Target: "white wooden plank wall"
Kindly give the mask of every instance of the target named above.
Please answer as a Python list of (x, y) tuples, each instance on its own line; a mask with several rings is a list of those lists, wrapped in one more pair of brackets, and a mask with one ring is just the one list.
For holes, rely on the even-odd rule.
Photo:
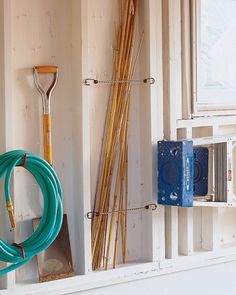
[[(70, 235), (75, 271), (78, 281), (72, 279), (74, 287), (82, 277), (85, 286), (93, 282), (94, 286), (106, 285), (108, 278), (101, 272), (91, 274), (91, 244), (90, 221), (84, 217), (92, 208), (95, 194), (104, 125), (110, 89), (107, 85), (84, 86), (81, 81), (87, 77), (102, 80), (111, 79), (113, 66), (113, 55), (118, 19), (117, 2), (108, 0), (43, 0), (39, 1), (23, 0), (0, 0), (0, 95), (0, 152), (12, 149), (27, 149), (42, 155), (41, 99), (33, 83), (32, 67), (37, 64), (55, 64), (59, 66), (60, 75), (58, 84), (52, 96), (52, 112), (54, 159), (54, 166), (62, 182), (64, 194), (64, 206), (69, 219)], [(144, 31), (144, 41), (137, 68), (135, 78), (155, 77), (156, 81), (155, 85), (137, 85), (133, 87), (131, 103), (129, 145), (129, 207), (137, 207), (156, 201), (157, 188), (156, 183), (156, 171), (157, 163), (156, 142), (164, 138), (171, 139), (197, 138), (205, 136), (230, 135), (236, 132), (236, 119), (232, 116), (217, 118), (198, 118), (187, 120), (191, 111), (191, 104), (185, 100), (190, 94), (191, 82), (189, 62), (190, 58), (190, 30), (181, 17), (190, 11), (189, 0), (141, 0), (138, 39)], [(236, 243), (236, 227), (235, 208), (224, 208), (222, 203), (220, 208), (198, 207), (190, 209), (158, 206), (157, 212), (130, 213), (129, 217), (128, 234), (128, 261), (130, 266), (117, 270), (120, 279), (115, 278), (116, 270), (107, 272), (111, 282), (120, 282), (135, 279), (136, 274), (151, 276), (170, 269), (177, 270), (177, 266), (193, 267), (201, 260), (202, 265), (212, 263), (211, 259), (234, 254)], [(38, 185), (20, 168), (15, 171), (13, 186), (17, 227), (14, 236), (19, 242), (32, 232), (32, 218), (39, 215), (42, 207)], [(37, 271), (35, 259), (30, 264), (0, 280), (0, 288), (13, 288), (22, 284), (34, 287), (37, 280)], [(1, 205), (1, 217), (0, 236), (13, 239), (4, 218), (5, 210)], [(235, 147), (229, 146), (232, 156), (232, 172), (233, 180), (230, 189), (235, 195), (236, 165)], [(187, 31), (181, 34), (181, 28)]]

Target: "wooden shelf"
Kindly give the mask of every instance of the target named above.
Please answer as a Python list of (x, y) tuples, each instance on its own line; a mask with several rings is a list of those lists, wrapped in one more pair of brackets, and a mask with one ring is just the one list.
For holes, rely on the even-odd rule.
[(236, 115), (232, 116), (225, 116), (222, 121), (222, 116), (216, 116), (212, 117), (212, 116), (196, 118), (192, 119), (181, 120), (177, 120), (177, 128), (188, 128), (205, 127), (215, 125), (219, 126), (236, 125)]
[(230, 135), (226, 135), (212, 136), (206, 137), (192, 138), (191, 140), (193, 141), (193, 145), (197, 146), (202, 145), (208, 145), (221, 143), (225, 143), (231, 141), (236, 141), (236, 135), (234, 134)]
[(236, 203), (219, 202), (202, 201), (194, 201), (193, 204), (194, 207), (236, 207)]

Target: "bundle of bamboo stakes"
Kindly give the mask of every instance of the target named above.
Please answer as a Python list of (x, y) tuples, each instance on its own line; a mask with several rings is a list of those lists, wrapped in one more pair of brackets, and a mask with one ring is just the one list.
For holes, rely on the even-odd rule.
[[(121, 250), (122, 262), (126, 264), (127, 240), (127, 217), (128, 195), (128, 127), (130, 103), (130, 93), (131, 87), (130, 83), (114, 83), (112, 87), (105, 127), (98, 179), (94, 207), (94, 212), (104, 213), (98, 215), (94, 215), (92, 222), (92, 264), (93, 270), (104, 268), (107, 269), (109, 265), (111, 247), (113, 250), (113, 268), (116, 268), (118, 257), (118, 248), (121, 244)], [(113, 79), (119, 81), (132, 79), (141, 46), (141, 41), (135, 57), (134, 55), (135, 35), (137, 25), (138, 5), (138, 0), (119, 0), (120, 12), (120, 26), (117, 36), (117, 49), (114, 60), (114, 68)]]

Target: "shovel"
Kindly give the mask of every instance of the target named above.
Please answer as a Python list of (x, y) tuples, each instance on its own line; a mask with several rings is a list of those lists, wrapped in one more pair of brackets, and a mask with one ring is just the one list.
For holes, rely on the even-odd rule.
[[(39, 278), (40, 282), (43, 282), (72, 276), (74, 274), (73, 267), (70, 244), (68, 228), (67, 221), (67, 217), (64, 213), (62, 227), (58, 236), (51, 246), (37, 256), (39, 274)], [(51, 122), (50, 105), (51, 95), (57, 83), (58, 77), (58, 66), (35, 66), (33, 69), (34, 82), (38, 90), (41, 95), (43, 108), (43, 136), (44, 158), (51, 166), (52, 164), (52, 145), (51, 126)], [(51, 74), (53, 77), (51, 84), (46, 91), (39, 82), (39, 75), (45, 75)], [(34, 231), (40, 222), (40, 217), (33, 220)]]

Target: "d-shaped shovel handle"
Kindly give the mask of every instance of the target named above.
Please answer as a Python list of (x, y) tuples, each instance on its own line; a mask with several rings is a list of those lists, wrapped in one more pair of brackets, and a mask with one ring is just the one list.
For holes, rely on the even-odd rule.
[[(42, 97), (43, 111), (43, 136), (44, 156), (45, 160), (52, 165), (52, 146), (51, 125), (50, 104), (50, 102), (51, 94), (55, 87), (58, 79), (58, 67), (56, 66), (50, 66), (46, 65), (48, 66), (35, 66), (34, 69), (34, 78), (35, 84)], [(38, 77), (39, 74), (53, 74), (53, 80), (51, 84), (47, 90), (43, 89), (43, 88), (40, 84)]]

